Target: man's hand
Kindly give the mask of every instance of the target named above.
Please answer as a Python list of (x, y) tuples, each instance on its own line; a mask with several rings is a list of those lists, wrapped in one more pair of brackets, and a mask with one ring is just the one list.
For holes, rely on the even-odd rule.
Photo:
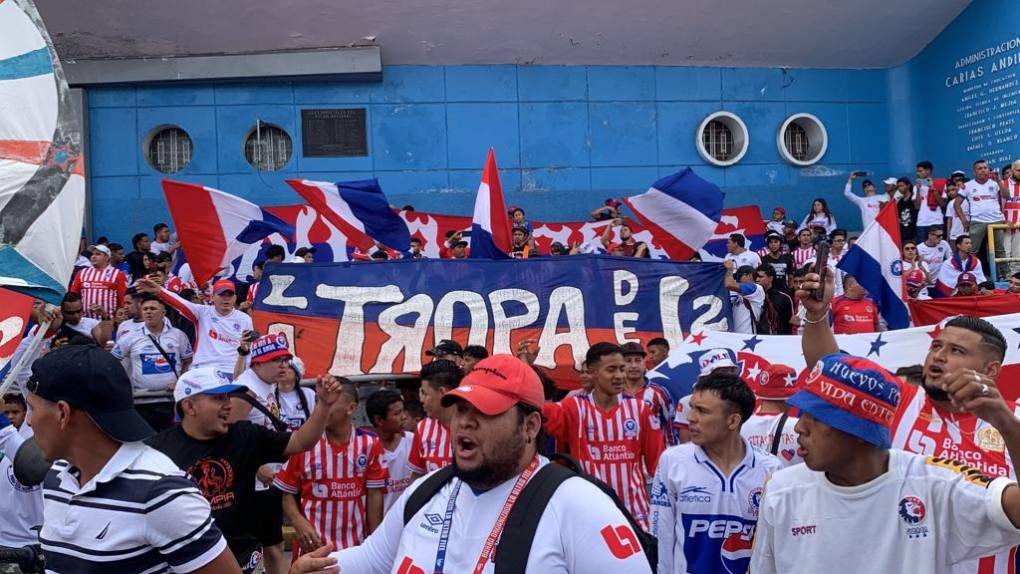
[(289, 574), (339, 574), (339, 567), (335, 558), (330, 558), (329, 555), (333, 550), (332, 544), (327, 544), (308, 554), (302, 555), (292, 566)]
[(276, 473), (272, 467), (267, 464), (260, 467), (257, 471), (256, 477), (259, 482), (266, 486), (271, 486)]
[(341, 394), (341, 386), (338, 380), (332, 376), (320, 376), (316, 382), (316, 395), (319, 401), (323, 403), (327, 408), (333, 405), (339, 398)]
[(537, 356), (539, 350), (537, 346), (535, 348), (533, 352), (530, 347), (537, 342), (533, 339), (527, 339), (520, 342), (517, 349), (516, 356), (518, 359), (530, 365), (532, 365)]
[(135, 282), (136, 290), (144, 293), (157, 294), (160, 292), (160, 286), (155, 282), (147, 277), (144, 277)]
[(94, 315), (98, 315), (101, 320), (105, 321), (110, 320), (110, 317), (103, 306), (96, 304), (89, 307), (89, 313)]
[(295, 540), (300, 544), (302, 553), (311, 553), (320, 547), (322, 543), (317, 533), (310, 523), (306, 519), (294, 521), (293, 525), (297, 535)]
[(949, 395), (953, 405), (988, 422), (998, 429), (1017, 424), (1016, 419), (997, 386), (996, 381), (985, 375), (970, 369), (961, 369), (946, 374), (943, 378), (942, 387)]
[(853, 171), (851, 171), (848, 178), (848, 182), (850, 182), (854, 181), (857, 177), (855, 172)]
[(825, 287), (823, 297), (821, 302), (813, 298), (813, 292), (819, 287), (820, 277), (817, 273), (807, 273), (800, 288), (795, 293), (800, 302), (807, 309), (807, 319), (814, 322), (828, 312), (834, 291), (834, 279), (832, 273), (825, 273)]

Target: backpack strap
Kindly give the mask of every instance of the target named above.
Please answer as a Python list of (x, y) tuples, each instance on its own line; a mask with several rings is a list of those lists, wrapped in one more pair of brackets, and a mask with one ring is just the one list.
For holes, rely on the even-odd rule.
[(455, 470), (451, 464), (437, 471), (422, 482), (410, 495), (405, 504), (403, 516), (404, 525), (408, 524), (415, 514), (429, 502), (454, 476)]
[(780, 418), (778, 425), (773, 437), (770, 451), (772, 455), (777, 456), (781, 445), (781, 440), (784, 427), (789, 417), (788, 413), (783, 413)]
[(566, 467), (555, 463), (545, 465), (532, 477), (511, 509), (495, 552), (495, 574), (521, 574), (525, 572), (538, 525), (550, 500), (560, 485), (568, 479), (579, 475)]

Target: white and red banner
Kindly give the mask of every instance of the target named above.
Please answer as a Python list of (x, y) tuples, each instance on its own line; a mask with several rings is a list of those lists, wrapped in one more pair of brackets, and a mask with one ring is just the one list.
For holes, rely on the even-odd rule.
[(0, 288), (0, 380), (5, 374), (9, 363), (23, 336), (34, 302), (34, 298), (8, 289)]
[[(689, 394), (689, 388), (697, 379), (699, 368), (697, 358), (705, 352), (714, 349), (729, 349), (738, 357), (744, 379), (751, 380), (763, 375), (769, 364), (777, 363), (789, 366), (800, 372), (805, 368), (800, 336), (767, 336), (694, 329), (685, 339), (683, 344), (673, 349), (668, 358), (649, 373), (649, 379), (665, 386), (675, 395)], [(875, 333), (836, 336), (839, 348), (847, 353), (873, 360), (894, 373), (899, 368), (923, 364), (931, 342), (941, 329), (944, 322), (936, 325)], [(1006, 397), (1012, 401), (1020, 397), (1020, 313), (985, 318), (1001, 331), (1007, 342), (1007, 351), (998, 384)]]

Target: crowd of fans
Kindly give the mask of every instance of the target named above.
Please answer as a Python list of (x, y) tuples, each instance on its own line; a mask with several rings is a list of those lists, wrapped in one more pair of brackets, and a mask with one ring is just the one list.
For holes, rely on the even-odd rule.
[[(744, 572), (786, 572), (849, 571), (798, 540), (800, 533), (831, 541), (850, 532), (895, 533), (897, 510), (884, 522), (845, 503), (852, 490), (898, 468), (890, 481), (920, 494), (900, 500), (898, 512), (912, 533), (896, 546), (924, 537), (923, 549), (907, 552), (925, 572), (992, 571), (1020, 541), (1020, 488), (993, 477), (1016, 477), (1008, 455), (1020, 443), (1015, 408), (996, 391), (1006, 345), (1000, 332), (981, 319), (955, 318), (934, 338), (924, 363), (899, 380), (875, 363), (840, 354), (831, 334), (873, 332), (884, 328), (877, 306), (856, 278), (836, 268), (855, 238), (837, 225), (825, 198), (817, 198), (799, 224), (773, 208), (763, 250), (751, 251), (743, 234), (730, 235), (724, 262), (735, 332), (800, 335), (809, 368), (801, 373), (780, 364), (746, 378), (732, 352), (721, 348), (703, 353), (693, 394), (676, 401), (646, 375), (670, 353), (667, 340), (593, 344), (585, 356), (579, 389), (564, 393), (534, 361), (536, 343), (524, 340), (513, 358), (445, 339), (434, 346), (416, 384), (359, 385), (343, 377), (323, 377), (304, 387), (305, 367), (284, 334), (258, 334), (252, 328), (251, 307), (264, 264), (284, 261), (285, 249), (272, 245), (255, 265), (250, 286), (222, 278), (198, 286), (185, 264), (171, 272), (179, 247), (165, 223), (132, 238), (133, 251), (102, 240), (84, 250), (68, 294), (56, 312), (37, 305), (17, 362), (42, 324), (44, 343), (15, 375), (23, 392), (5, 396), (0, 423), (0, 475), (0, 497), (10, 509), (0, 517), (0, 548), (41, 547), (51, 572), (254, 572), (353, 572), (403, 572), (445, 571), (468, 571), (476, 559), (479, 573), (528, 529), (501, 530), (525, 483), (560, 452), (577, 458), (570, 479), (533, 503), (531, 530), (519, 568), (545, 572)], [(881, 194), (869, 179), (862, 182), (863, 197), (853, 193), (859, 171), (850, 176), (843, 195), (858, 206), (866, 226), (886, 202), (895, 202), (903, 245), (902, 269), (909, 299), (996, 292), (985, 273), (996, 257), (987, 253), (988, 224), (1010, 222), (995, 246), (1020, 257), (1020, 162), (996, 179), (981, 160), (972, 173), (934, 179), (930, 162), (919, 162), (915, 179), (887, 178)], [(592, 245), (553, 245), (552, 255), (592, 252), (647, 258), (650, 252), (621, 218), (619, 201), (608, 200), (591, 217), (613, 222)], [(41, 485), (25, 484), (11, 470), (18, 449), (33, 435), (43, 455), (56, 462)], [(540, 256), (523, 209), (513, 207), (513, 257)], [(464, 258), (469, 250), (462, 232), (446, 237), (441, 257)], [(827, 278), (817, 275), (815, 244), (828, 240)], [(964, 460), (978, 469), (923, 459), (891, 448)], [(812, 523), (811, 504), (825, 509), (834, 524)], [(951, 539), (954, 519), (967, 522), (969, 534)], [(763, 497), (764, 482), (776, 472), (776, 493)], [(315, 248), (302, 248), (289, 261), (310, 261)], [(1020, 295), (1020, 273), (1014, 273), (1006, 291)], [(393, 254), (382, 248), (361, 257), (384, 260)], [(881, 493), (853, 495), (873, 507)], [(420, 240), (412, 241), (412, 257), (424, 257)], [(286, 558), (283, 526), (293, 533)], [(756, 523), (760, 542), (750, 550)], [(823, 479), (848, 491), (826, 489)]]

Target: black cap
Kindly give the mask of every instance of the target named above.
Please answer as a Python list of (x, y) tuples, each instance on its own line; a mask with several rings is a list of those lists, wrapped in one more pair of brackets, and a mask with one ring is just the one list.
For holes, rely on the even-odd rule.
[(426, 355), (432, 356), (447, 355), (463, 356), (463, 349), (461, 345), (455, 341), (451, 340), (441, 340), (434, 348), (426, 351)]
[(154, 431), (134, 408), (131, 383), (121, 363), (109, 353), (93, 345), (65, 345), (47, 354), (35, 362), (32, 367), (32, 374), (26, 386), (29, 391), (41, 398), (54, 402), (63, 400), (74, 408), (84, 411), (99, 428), (112, 438), (121, 442), (133, 442), (142, 440), (152, 435)]
[(629, 355), (637, 355), (646, 356), (646, 352), (640, 343), (631, 341), (621, 345), (622, 355), (626, 356)]

